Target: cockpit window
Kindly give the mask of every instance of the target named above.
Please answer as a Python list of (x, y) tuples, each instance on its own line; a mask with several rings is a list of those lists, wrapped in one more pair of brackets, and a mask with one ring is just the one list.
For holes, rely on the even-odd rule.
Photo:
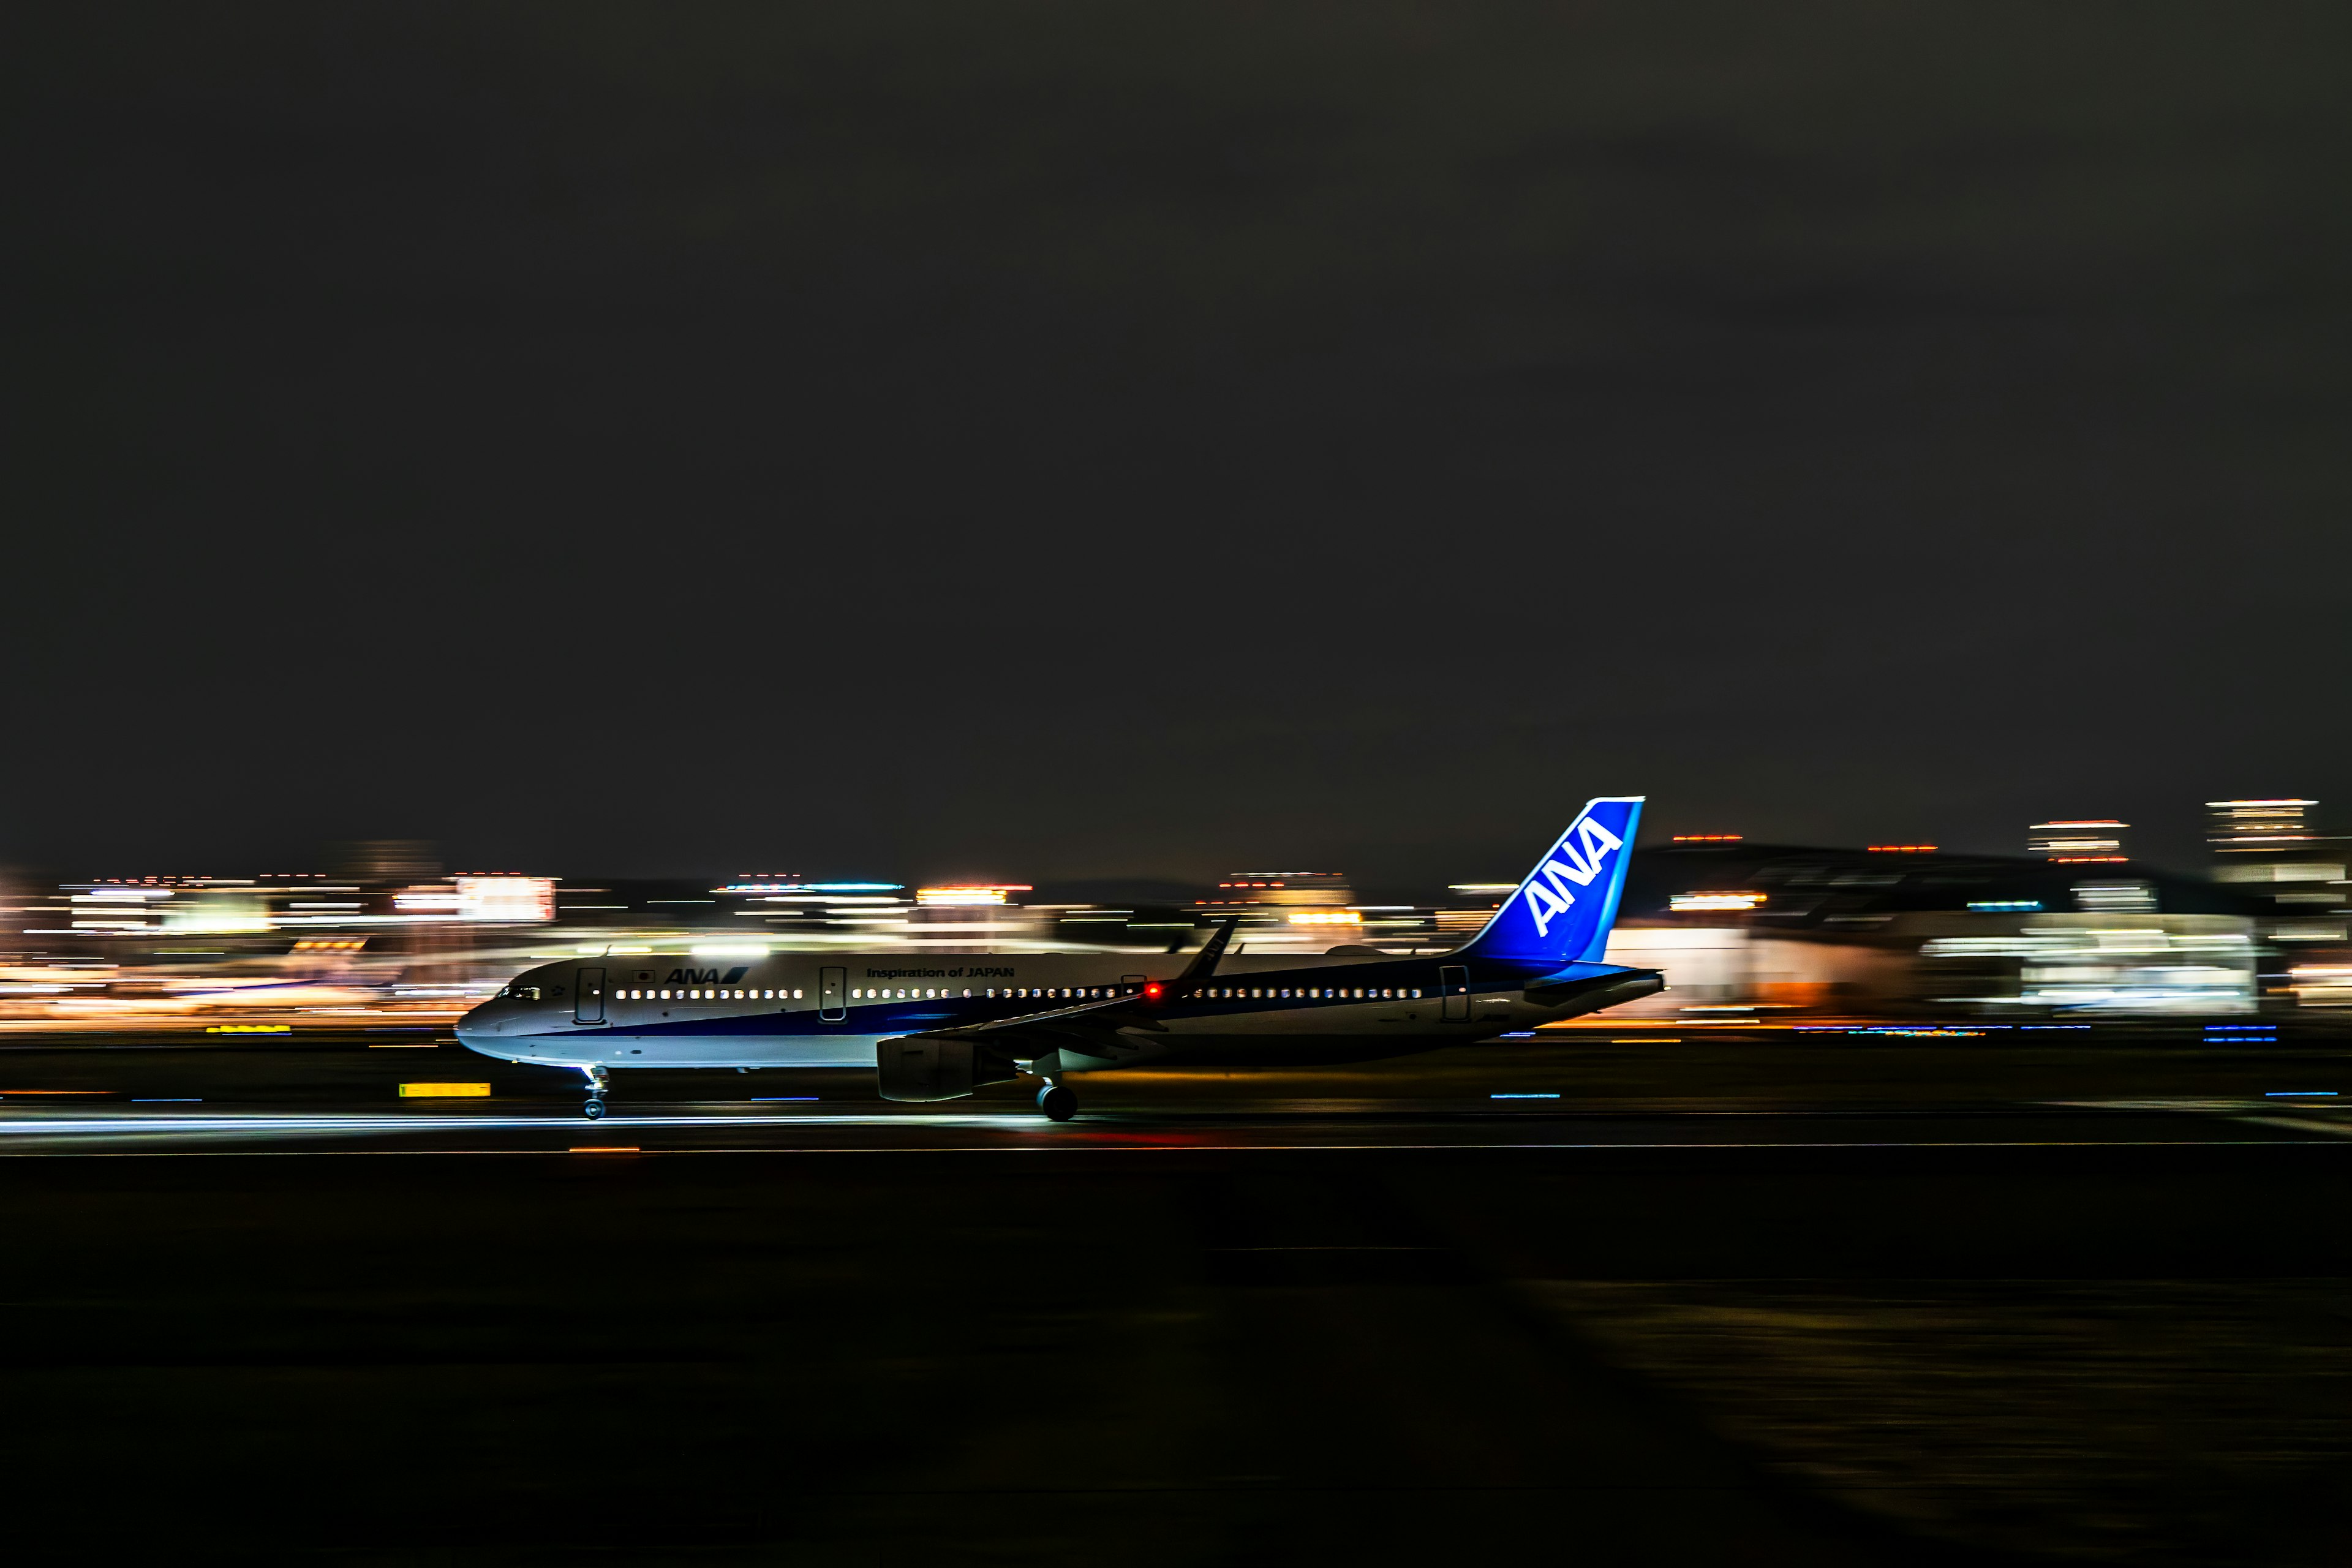
[(536, 1002), (541, 999), (540, 986), (510, 984), (497, 993), (499, 998)]

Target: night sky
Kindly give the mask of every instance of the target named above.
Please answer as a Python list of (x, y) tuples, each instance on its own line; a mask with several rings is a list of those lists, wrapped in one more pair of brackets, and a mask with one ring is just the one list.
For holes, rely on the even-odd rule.
[(2124, 816), (2141, 850), (2193, 864), (2201, 801), (2217, 794), (2315, 794), (2352, 826), (2344, 690), (2352, 517), (2352, 24), (2342, 5), (971, 5), (58, 6), (10, 30), (3, 860), (74, 875), (308, 868), (331, 838), (431, 837), (456, 865), (590, 876), (771, 869), (912, 878), (1199, 877), (1247, 865), (1339, 866), (1371, 882), (1515, 876), (1591, 793), (1647, 792), (1653, 829), (1839, 843), (1893, 838), (2013, 852), (2042, 816)]

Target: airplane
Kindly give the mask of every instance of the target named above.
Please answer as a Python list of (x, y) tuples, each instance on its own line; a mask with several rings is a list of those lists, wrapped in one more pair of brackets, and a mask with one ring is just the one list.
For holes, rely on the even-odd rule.
[(1620, 1004), (1664, 989), (1660, 972), (1610, 964), (1604, 960), (1644, 796), (1592, 798), (1475, 938), (1449, 953), (1402, 957), (1363, 946), (1339, 946), (1323, 954), (1226, 955), (1237, 921), (1225, 920), (1190, 959), (1116, 954), (801, 953), (576, 958), (528, 970), (458, 1022), (459, 1041), (486, 1057), (577, 1069), (586, 1078), (585, 1116), (602, 1118), (614, 1069), (873, 1067), (881, 1098), (908, 1103), (948, 1100), (1028, 1075), (1042, 1079), (1035, 1105), (1056, 1122), (1077, 1113), (1072, 1076), (1142, 1066), (1229, 1066), (1366, 1060), (1480, 1041)]

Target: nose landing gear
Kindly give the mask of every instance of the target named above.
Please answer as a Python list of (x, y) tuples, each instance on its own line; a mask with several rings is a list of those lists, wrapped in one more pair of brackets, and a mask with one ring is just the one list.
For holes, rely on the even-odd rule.
[(591, 1120), (601, 1120), (606, 1113), (605, 1095), (608, 1089), (608, 1077), (606, 1069), (600, 1065), (590, 1065), (581, 1068), (588, 1080), (588, 1099), (583, 1107), (582, 1114)]
[(1036, 1102), (1041, 1112), (1056, 1122), (1067, 1121), (1076, 1114), (1078, 1108), (1076, 1096), (1071, 1089), (1049, 1081), (1037, 1094)]

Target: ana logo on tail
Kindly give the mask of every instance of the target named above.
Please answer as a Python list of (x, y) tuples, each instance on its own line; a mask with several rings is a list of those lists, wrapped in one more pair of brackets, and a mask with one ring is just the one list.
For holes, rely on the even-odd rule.
[(1550, 921), (1570, 910), (1576, 897), (1565, 883), (1588, 888), (1601, 869), (1607, 855), (1622, 847), (1622, 840), (1602, 825), (1588, 816), (1580, 819), (1528, 880), (1524, 889), (1528, 910), (1539, 939), (1548, 936)]
[(1549, 847), (1475, 939), (1460, 951), (1469, 957), (1556, 968), (1572, 963), (1601, 963), (1636, 841), (1641, 796), (1594, 797)]

